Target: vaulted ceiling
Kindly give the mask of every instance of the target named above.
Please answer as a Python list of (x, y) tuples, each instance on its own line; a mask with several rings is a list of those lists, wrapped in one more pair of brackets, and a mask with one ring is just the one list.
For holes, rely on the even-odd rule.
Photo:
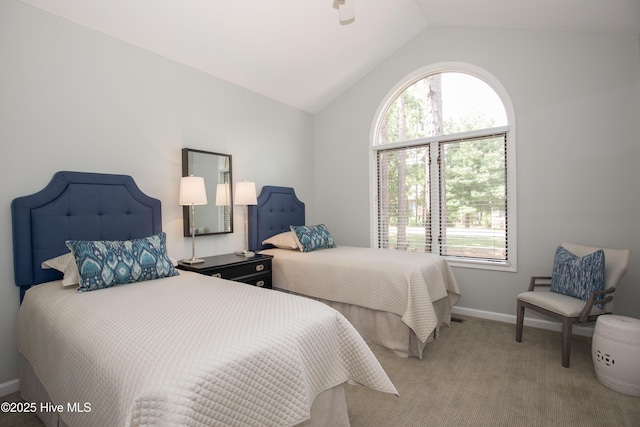
[(20, 0), (26, 3), (115, 38), (156, 53), (271, 98), (312, 113), (318, 111), (404, 44), (429, 26), (458, 26), (536, 30), (602, 32), (640, 34), (640, 0), (355, 0), (355, 22), (340, 26), (337, 10), (333, 8), (333, 0)]

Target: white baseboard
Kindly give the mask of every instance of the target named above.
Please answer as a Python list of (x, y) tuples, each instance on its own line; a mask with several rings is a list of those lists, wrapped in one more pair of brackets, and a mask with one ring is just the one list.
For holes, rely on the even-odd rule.
[(0, 397), (8, 395), (13, 393), (19, 391), (19, 379), (15, 379), (2, 383), (0, 383)]
[[(454, 306), (451, 313), (466, 316), (475, 317), (514, 324), (516, 323), (516, 316), (467, 308)], [(544, 329), (561, 332), (561, 323), (539, 318), (528, 317), (525, 314), (524, 325), (542, 329)], [(591, 326), (573, 326), (573, 334), (583, 336), (592, 337), (593, 333), (593, 324), (588, 324)]]

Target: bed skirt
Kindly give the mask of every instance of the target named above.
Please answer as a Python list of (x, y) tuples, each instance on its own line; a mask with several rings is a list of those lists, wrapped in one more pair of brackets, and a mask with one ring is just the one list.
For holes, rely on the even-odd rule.
[[(319, 394), (316, 398), (311, 408), (311, 418), (297, 425), (301, 427), (322, 427), (327, 426), (346, 427), (350, 426), (343, 383)], [(20, 395), (27, 402), (36, 402), (38, 409), (41, 403), (51, 402), (49, 395), (27, 359), (21, 354), (19, 360)], [(37, 415), (46, 427), (70, 427), (60, 418), (59, 413), (51, 412), (38, 412)], [(66, 404), (66, 402), (55, 402), (59, 403)]]
[[(404, 358), (413, 357), (422, 359), (423, 351), (427, 344), (438, 337), (442, 325), (449, 326), (451, 321), (451, 304), (448, 297), (435, 301), (433, 305), (438, 321), (435, 329), (424, 343), (420, 342), (414, 332), (402, 321), (401, 316), (394, 313), (380, 311), (354, 305), (301, 295), (303, 297), (315, 299), (328, 305), (335, 309), (348, 319), (367, 343), (373, 345), (387, 349)], [(282, 289), (273, 288), (283, 292), (296, 293)]]

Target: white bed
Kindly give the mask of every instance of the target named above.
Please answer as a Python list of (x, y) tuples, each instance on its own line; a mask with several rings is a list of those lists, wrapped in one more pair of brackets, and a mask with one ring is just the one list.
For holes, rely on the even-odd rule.
[[(293, 189), (288, 187), (264, 186), (258, 199), (258, 205), (250, 207), (250, 249), (273, 255), (273, 288), (318, 299), (339, 311), (351, 322), (366, 341), (388, 349), (403, 357), (411, 356), (421, 358), (426, 344), (438, 337), (440, 326), (450, 324), (452, 307), (460, 299), (460, 292), (452, 270), (444, 258), (434, 254), (393, 251), (378, 249), (340, 246), (306, 252), (300, 251), (296, 244), (289, 244), (290, 226), (305, 225), (304, 203), (298, 200)], [(278, 249), (273, 247), (273, 239), (279, 235)]]
[[(40, 269), (41, 262), (59, 253), (58, 235), (93, 234), (99, 222), (108, 235), (124, 236), (113, 229), (127, 228), (125, 239), (154, 232), (161, 223), (159, 216), (145, 220), (146, 215), (159, 215), (159, 202), (132, 213), (132, 204), (118, 202), (124, 193), (114, 189), (126, 182), (126, 197), (130, 197), (132, 179), (118, 175), (57, 173), (50, 185), (39, 193), (14, 200), (14, 257), (27, 257), (29, 262), (16, 261), (16, 284), (22, 287), (24, 298), (18, 315), (18, 347), (20, 354), (20, 380), (22, 397), (28, 402), (49, 402), (53, 405), (39, 415), (46, 425), (92, 426), (185, 425), (283, 426), (296, 425), (349, 425), (342, 385), (347, 381), (397, 395), (397, 391), (359, 334), (341, 314), (317, 301), (184, 271), (175, 276), (142, 281), (79, 293), (74, 286), (62, 286), (62, 273)], [(69, 212), (68, 200), (89, 200), (78, 214)], [(104, 214), (107, 205), (125, 212)], [(53, 206), (43, 210), (42, 199), (51, 199)], [(61, 226), (72, 222), (69, 217), (79, 217), (79, 225)], [(151, 223), (153, 230), (135, 231)], [(50, 234), (39, 236), (46, 229)]]
[[(123, 285), (81, 294), (54, 281), (27, 290), (19, 315), (18, 343), (20, 352), (31, 364), (54, 402), (64, 402), (63, 420), (70, 425), (268, 425), (281, 426), (298, 424), (309, 418), (312, 404), (318, 394), (350, 380), (392, 394), (395, 390), (360, 336), (341, 315), (319, 303), (303, 298), (183, 271), (179, 276)], [(90, 403), (90, 412), (68, 412), (66, 402)]]

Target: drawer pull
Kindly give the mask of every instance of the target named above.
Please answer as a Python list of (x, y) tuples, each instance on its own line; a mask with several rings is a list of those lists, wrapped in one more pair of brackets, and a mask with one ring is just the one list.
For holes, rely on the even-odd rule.
[(263, 264), (259, 264), (257, 265), (256, 266), (256, 271), (262, 271), (264, 270), (264, 266)]
[(213, 277), (220, 278), (222, 277), (221, 273), (215, 273), (211, 275)]
[(259, 280), (261, 281), (256, 282), (256, 286), (259, 287), (263, 287), (265, 283), (264, 280)]

